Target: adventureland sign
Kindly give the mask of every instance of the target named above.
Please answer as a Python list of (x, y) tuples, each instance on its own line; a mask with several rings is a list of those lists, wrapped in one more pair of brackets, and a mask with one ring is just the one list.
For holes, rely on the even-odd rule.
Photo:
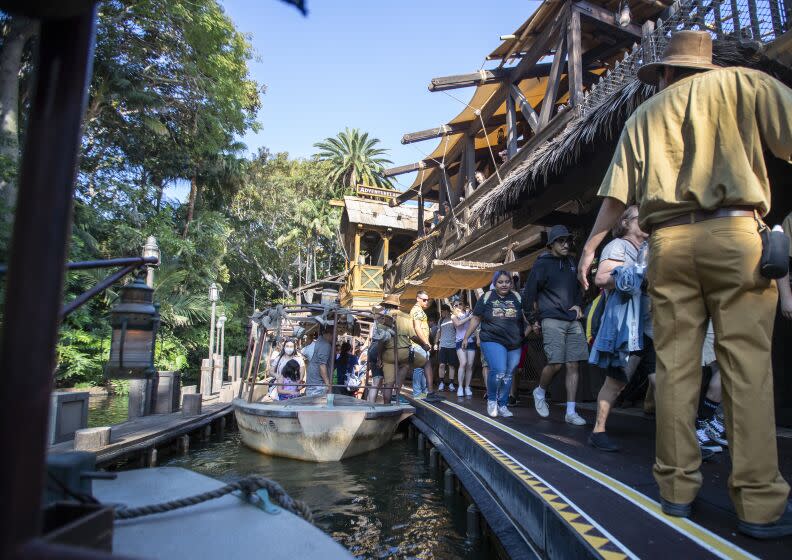
[(394, 198), (398, 195), (398, 191), (394, 189), (380, 188), (361, 185), (357, 186), (356, 194), (359, 196), (378, 198), (389, 200)]

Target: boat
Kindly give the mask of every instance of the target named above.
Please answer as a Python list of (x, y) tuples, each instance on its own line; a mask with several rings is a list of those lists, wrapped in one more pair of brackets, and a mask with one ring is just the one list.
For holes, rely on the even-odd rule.
[(239, 397), (233, 401), (234, 412), (242, 442), (249, 448), (264, 454), (315, 462), (337, 461), (371, 451), (384, 445), (391, 439), (399, 423), (413, 414), (415, 410), (412, 406), (401, 404), (375, 404), (344, 395), (329, 394), (321, 397), (311, 396), (299, 397), (285, 401), (263, 402), (250, 402)]

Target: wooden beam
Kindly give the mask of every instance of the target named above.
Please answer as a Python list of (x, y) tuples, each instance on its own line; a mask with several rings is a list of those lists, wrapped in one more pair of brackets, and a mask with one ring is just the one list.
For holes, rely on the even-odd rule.
[(475, 86), (504, 81), (509, 81), (511, 73), (511, 69), (503, 68), (497, 68), (490, 70), (482, 70), (472, 73), (432, 78), (428, 87), (429, 91), (440, 91)]
[(580, 12), (577, 10), (571, 10), (567, 24), (568, 69), (570, 96), (572, 106), (578, 106), (582, 101), (583, 96), (582, 75), (582, 60), (581, 31)]
[(552, 62), (552, 66), (545, 93), (542, 104), (539, 120), (539, 129), (543, 128), (549, 121), (553, 114), (553, 110), (557, 96), (558, 89), (560, 81), (562, 67), (565, 66), (564, 61), (566, 57), (567, 47), (567, 37), (565, 33), (562, 33), (558, 40), (555, 55)]
[(512, 97), (519, 106), (524, 118), (535, 134), (538, 129), (539, 117), (520, 89), (512, 83), (510, 87)]
[(572, 3), (573, 11), (593, 20), (622, 31), (637, 38), (641, 38), (641, 27), (635, 23), (631, 23), (623, 27), (619, 25), (614, 12), (602, 6), (593, 4), (584, 0), (577, 0)]
[(510, 93), (506, 98), (507, 135), (506, 142), (506, 150), (509, 158), (513, 157), (517, 151), (517, 120), (516, 109), (513, 95)]
[(428, 166), (422, 162), (415, 163), (399, 166), (387, 169), (383, 171), (383, 176), (390, 177), (413, 172), (422, 169)]
[[(424, 130), (403, 135), (401, 141), (402, 145), (441, 137), (447, 134), (455, 134), (467, 131), (470, 126), (470, 121), (443, 125), (439, 127)], [(491, 126), (499, 126), (506, 123), (506, 115), (499, 115), (493, 117), (487, 124)]]
[(475, 154), (475, 149), (473, 137), (469, 136), (465, 136), (463, 143), (464, 144), (463, 149), (464, 156), (463, 161), (464, 168), (465, 186), (464, 190), (466, 199), (470, 197), (476, 187), (475, 173), (476, 169)]

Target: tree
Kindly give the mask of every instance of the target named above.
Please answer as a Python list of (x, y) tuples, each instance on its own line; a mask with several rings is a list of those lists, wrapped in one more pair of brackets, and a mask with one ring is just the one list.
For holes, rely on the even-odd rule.
[(362, 133), (357, 129), (346, 129), (335, 136), (313, 145), (320, 150), (317, 155), (319, 159), (330, 162), (331, 166), (330, 179), (341, 184), (348, 189), (354, 189), (359, 183), (380, 186), (390, 186), (390, 181), (382, 175), (385, 165), (393, 162), (380, 156), (386, 155), (387, 150), (375, 147), (381, 141), (376, 138), (369, 138), (367, 133)]

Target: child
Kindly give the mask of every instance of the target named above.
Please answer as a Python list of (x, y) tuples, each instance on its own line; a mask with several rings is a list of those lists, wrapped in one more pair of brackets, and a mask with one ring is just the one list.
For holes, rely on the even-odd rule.
[(300, 364), (295, 360), (291, 359), (283, 366), (282, 373), (283, 380), (281, 381), (285, 384), (278, 387), (278, 400), (288, 400), (300, 396), (300, 389), (299, 385), (300, 375)]

